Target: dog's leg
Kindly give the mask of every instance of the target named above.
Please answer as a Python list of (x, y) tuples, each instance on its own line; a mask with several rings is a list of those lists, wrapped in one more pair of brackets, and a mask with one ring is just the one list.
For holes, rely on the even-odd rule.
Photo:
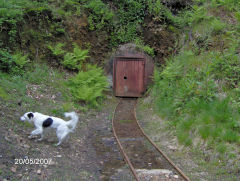
[(29, 135), (28, 138), (31, 139), (33, 138), (33, 135)]
[(58, 137), (59, 142), (57, 144), (58, 147), (66, 137), (68, 134), (68, 132), (64, 132), (63, 134), (59, 135), (57, 135)]
[(61, 144), (61, 141), (60, 141), (55, 145), (58, 146)]
[(43, 130), (40, 128), (38, 128), (32, 131), (30, 136), (27, 137), (31, 139), (34, 135), (36, 135), (42, 134), (42, 132)]
[(42, 141), (44, 137), (43, 131), (42, 130), (41, 136), (38, 140), (38, 141)]

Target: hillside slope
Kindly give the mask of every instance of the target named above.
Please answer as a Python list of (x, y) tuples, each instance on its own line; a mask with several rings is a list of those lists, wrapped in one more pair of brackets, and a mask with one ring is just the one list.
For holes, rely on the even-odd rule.
[[(147, 106), (154, 107), (154, 113), (159, 115), (164, 121), (169, 131), (176, 136), (179, 144), (193, 151), (198, 150), (203, 160), (202, 164), (217, 174), (224, 176), (228, 175), (230, 180), (240, 180), (240, 89), (239, 85), (240, 75), (240, 2), (236, 0), (169, 0), (70, 0), (0, 0), (0, 110), (2, 118), (0, 122), (1, 128), (0, 133), (4, 140), (5, 145), (4, 154), (12, 156), (17, 152), (19, 146), (7, 142), (8, 136), (5, 130), (10, 130), (12, 137), (19, 135), (25, 139), (24, 134), (20, 130), (30, 130), (29, 125), (24, 125), (16, 120), (22, 113), (30, 110), (42, 112), (50, 115), (61, 116), (63, 112), (75, 110), (80, 113), (89, 116), (86, 112), (96, 108), (101, 110), (102, 105), (108, 94), (108, 83), (103, 68), (112, 52), (120, 45), (127, 43), (134, 43), (153, 58), (156, 66), (154, 81), (150, 93), (151, 104)], [(9, 162), (0, 163), (0, 178), (14, 178), (14, 170), (9, 172)], [(151, 133), (157, 134), (162, 125), (157, 123)], [(47, 142), (51, 148), (45, 151), (53, 150), (51, 143)], [(89, 179), (88, 175), (83, 170), (83, 174)], [(23, 148), (23, 152), (30, 148)], [(100, 110), (97, 114), (101, 114)], [(13, 154), (9, 153), (13, 150)]]

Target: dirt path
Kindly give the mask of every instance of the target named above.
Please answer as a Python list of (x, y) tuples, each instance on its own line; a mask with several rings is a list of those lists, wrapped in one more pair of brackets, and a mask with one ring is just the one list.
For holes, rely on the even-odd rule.
[[(117, 101), (113, 98), (109, 98), (106, 103), (100, 111), (95, 111), (91, 110), (86, 113), (80, 113), (80, 121), (75, 133), (71, 134), (70, 139), (57, 148), (53, 145), (58, 141), (54, 132), (48, 133), (42, 142), (36, 142), (27, 138), (28, 134), (34, 127), (25, 128), (23, 125), (11, 124), (9, 125), (5, 120), (18, 120), (18, 115), (10, 115), (0, 122), (0, 180), (18, 180), (22, 181), (31, 180), (54, 180), (58, 181), (65, 180), (78, 180), (86, 180), (90, 181), (99, 180), (132, 180), (132, 176), (124, 162), (113, 137), (111, 129), (111, 118), (113, 109)], [(50, 164), (15, 164), (16, 159), (20, 160), (27, 159), (40, 159), (51, 160)]]

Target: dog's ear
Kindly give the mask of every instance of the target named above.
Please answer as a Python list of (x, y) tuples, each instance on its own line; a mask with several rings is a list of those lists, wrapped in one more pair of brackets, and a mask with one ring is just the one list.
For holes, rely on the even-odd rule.
[(34, 117), (33, 113), (28, 113), (27, 115), (29, 119), (33, 118)]

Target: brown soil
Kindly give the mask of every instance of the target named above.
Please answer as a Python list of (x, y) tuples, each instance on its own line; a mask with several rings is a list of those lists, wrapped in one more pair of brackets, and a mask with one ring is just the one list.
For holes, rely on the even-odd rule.
[(235, 18), (234, 14), (223, 7), (218, 7), (220, 8), (214, 8), (210, 9), (210, 12), (213, 16), (218, 17), (223, 21), (227, 23), (227, 24), (236, 25), (238, 23), (236, 18)]
[(174, 50), (175, 40), (174, 33), (168, 30), (164, 27), (162, 27), (162, 25), (161, 21), (157, 19), (153, 19), (149, 17), (150, 18), (146, 18), (145, 21), (146, 27), (144, 27), (143, 31), (144, 41), (152, 48), (154, 48), (155, 54), (156, 55), (155, 58), (154, 57), (156, 63), (160, 64), (164, 63), (164, 59), (172, 55), (176, 50)]
[[(80, 121), (74, 133), (70, 134), (70, 138), (57, 147), (53, 146), (57, 141), (55, 131), (47, 133), (44, 140), (39, 142), (34, 139), (28, 139), (29, 133), (33, 130), (33, 126), (26, 126), (26, 124), (19, 124), (20, 112), (23, 112), (22, 108), (13, 108), (0, 105), (1, 110), (0, 114), (3, 119), (0, 122), (0, 180), (17, 180), (22, 181), (33, 180), (37, 181), (48, 180), (56, 180), (60, 181), (65, 180), (82, 181), (87, 180), (96, 181), (101, 180), (105, 181), (110, 180), (119, 181), (124, 180), (128, 181), (133, 180), (132, 176), (123, 159), (119, 151), (111, 130), (111, 114), (112, 114), (115, 102), (110, 96), (106, 104), (102, 106), (102, 110), (100, 111), (89, 110), (87, 113), (79, 112), (80, 117)], [(38, 159), (51, 159), (51, 164), (15, 164), (15, 159)]]
[[(107, 32), (103, 31), (90, 31), (88, 25), (87, 17), (88, 16), (84, 15), (80, 18), (75, 17), (72, 21), (70, 21), (66, 22), (66, 26), (70, 39), (71, 42), (76, 42), (81, 48), (85, 49), (89, 49), (89, 55), (96, 63), (101, 64), (105, 59), (107, 54), (105, 53), (110, 52), (109, 41)], [(70, 45), (71, 47), (71, 43), (69, 43)]]
[(136, 99), (130, 99), (126, 98), (128, 99), (122, 99), (127, 101), (121, 101), (118, 106), (115, 112), (114, 123), (116, 130), (118, 136), (122, 138), (123, 137), (139, 137), (143, 136), (140, 130), (135, 128), (137, 128), (137, 123), (134, 121), (132, 120), (135, 120), (134, 113), (134, 108), (136, 103)]

